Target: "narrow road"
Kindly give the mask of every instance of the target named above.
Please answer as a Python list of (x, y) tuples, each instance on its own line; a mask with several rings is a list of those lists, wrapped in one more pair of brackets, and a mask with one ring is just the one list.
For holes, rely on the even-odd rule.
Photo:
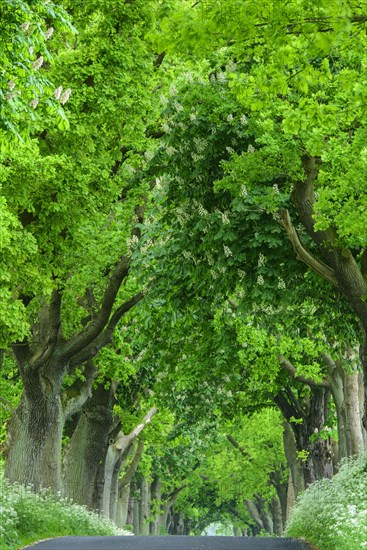
[(44, 550), (310, 550), (310, 547), (302, 542), (292, 539), (280, 539), (244, 537), (199, 537), (177, 536), (158, 537), (128, 536), (126, 537), (63, 537), (55, 539), (43, 541), (31, 546), (26, 547), (27, 549)]

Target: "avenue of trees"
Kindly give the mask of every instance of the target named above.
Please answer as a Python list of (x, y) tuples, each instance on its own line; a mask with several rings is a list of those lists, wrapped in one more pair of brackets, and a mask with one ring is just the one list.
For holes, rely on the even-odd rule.
[(364, 176), (367, 167), (366, 128), (367, 7), (355, 1), (276, 2), (143, 0), (4, 0), (0, 8), (0, 334), (0, 444), (5, 479), (40, 490), (43, 486), (142, 534), (200, 534), (211, 522), (229, 525), (239, 535), (266, 533), (281, 535), (297, 497), (316, 480), (334, 477), (341, 459), (362, 453), (366, 445), (367, 413), (367, 196)]

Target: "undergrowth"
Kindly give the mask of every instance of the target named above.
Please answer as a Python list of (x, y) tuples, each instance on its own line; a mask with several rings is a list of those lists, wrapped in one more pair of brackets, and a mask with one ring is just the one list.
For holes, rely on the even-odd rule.
[(68, 535), (77, 535), (81, 536), (88, 535), (132, 535), (127, 531), (119, 529), (110, 521), (88, 510), (82, 506), (73, 504), (68, 500), (53, 495), (48, 491), (42, 491), (36, 494), (26, 487), (16, 484), (10, 484), (0, 478), (1, 489), (0, 496), (0, 550), (14, 550), (37, 540)]
[(301, 537), (313, 544), (320, 550), (360, 550), (367, 547), (367, 455), (363, 454), (357, 458), (343, 461), (339, 471), (331, 480), (322, 480), (315, 483), (307, 489), (298, 501), (294, 509), (287, 527), (287, 536)]

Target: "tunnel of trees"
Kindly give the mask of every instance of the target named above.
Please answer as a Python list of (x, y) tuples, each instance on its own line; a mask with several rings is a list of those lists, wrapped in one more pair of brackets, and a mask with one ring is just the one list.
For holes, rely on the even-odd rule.
[(136, 534), (200, 534), (210, 523), (228, 524), (236, 535), (281, 534), (298, 495), (316, 480), (333, 477), (342, 458), (358, 454), (365, 448), (367, 421), (367, 193), (364, 179), (367, 166), (366, 10), (356, 1), (289, 2), (194, 2), (178, 0), (5, 0), (0, 7), (0, 288), (0, 445), (6, 480), (48, 488), (112, 519), (119, 526), (130, 525)]

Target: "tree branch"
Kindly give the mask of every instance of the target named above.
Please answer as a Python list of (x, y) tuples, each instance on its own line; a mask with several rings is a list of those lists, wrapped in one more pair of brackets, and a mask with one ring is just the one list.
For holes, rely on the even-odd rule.
[(316, 258), (302, 245), (297, 232), (292, 223), (288, 210), (284, 209), (279, 211), (282, 225), (285, 229), (289, 239), (290, 240), (298, 258), (311, 268), (314, 271), (326, 280), (338, 288), (338, 282), (332, 269), (324, 263)]
[(279, 355), (278, 357), (280, 364), (283, 369), (291, 378), (300, 383), (308, 385), (312, 387), (330, 387), (330, 383), (326, 380), (320, 381), (322, 382), (317, 382), (310, 378), (305, 377), (297, 374), (297, 370), (290, 361), (285, 359), (284, 355)]
[(121, 489), (125, 486), (131, 482), (133, 478), (139, 464), (144, 451), (144, 440), (139, 440), (137, 446), (137, 448), (134, 455), (132, 460), (125, 473), (119, 482), (119, 489)]
[(61, 324), (61, 306), (62, 296), (59, 289), (54, 289), (52, 293), (50, 302), (46, 316), (46, 321), (48, 326), (47, 330), (45, 343), (39, 351), (38, 353), (35, 353), (31, 360), (31, 364), (35, 369), (39, 368), (49, 360), (56, 348), (60, 332)]
[(127, 436), (129, 440), (129, 444), (132, 444), (138, 436), (145, 428), (151, 421), (155, 414), (157, 413), (158, 409), (154, 407), (150, 409), (150, 410), (145, 416), (142, 422), (136, 426), (132, 432)]
[(92, 396), (92, 386), (96, 373), (96, 368), (94, 362), (90, 359), (86, 364), (83, 373), (85, 380), (83, 381), (79, 379), (72, 385), (69, 391), (73, 392), (73, 390), (78, 391), (76, 395), (68, 400), (65, 406), (64, 413), (66, 418), (70, 417), (81, 409), (88, 398)]
[(247, 459), (249, 459), (250, 462), (254, 461), (253, 460), (247, 451), (242, 447), (240, 445), (230, 434), (227, 434), (227, 440)]
[(301, 408), (298, 404), (294, 397), (290, 397), (289, 393), (287, 390), (286, 392), (288, 399), (285, 396), (283, 392), (279, 392), (275, 397), (274, 395), (274, 401), (285, 418), (289, 422), (290, 418), (294, 417), (297, 418), (304, 418), (305, 415)]
[(65, 362), (86, 347), (102, 332), (108, 321), (118, 292), (122, 283), (128, 274), (130, 261), (129, 257), (123, 257), (116, 267), (110, 279), (104, 294), (99, 312), (93, 320), (78, 334), (70, 338), (61, 348), (59, 354), (59, 358), (60, 362)]
[(100, 349), (101, 349), (110, 343), (112, 339), (113, 332), (121, 318), (141, 300), (146, 295), (142, 292), (139, 292), (129, 300), (121, 305), (112, 316), (105, 330), (97, 336), (91, 344), (83, 349), (82, 351), (74, 355), (70, 360), (70, 366), (73, 367), (86, 361), (96, 356)]

